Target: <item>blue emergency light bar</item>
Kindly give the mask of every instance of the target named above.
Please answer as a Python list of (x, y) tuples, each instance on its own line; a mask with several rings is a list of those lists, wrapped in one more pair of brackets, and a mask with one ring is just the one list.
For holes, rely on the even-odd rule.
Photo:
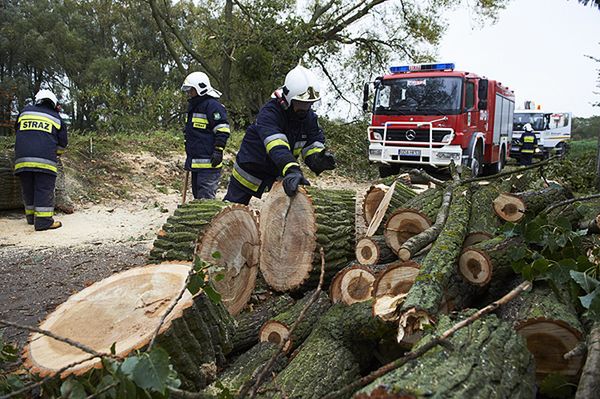
[(454, 70), (456, 64), (452, 63), (437, 63), (435, 64), (422, 64), (399, 66), (394, 66), (390, 67), (390, 72), (394, 74), (397, 73), (413, 72), (422, 71), (433, 71), (450, 70)]

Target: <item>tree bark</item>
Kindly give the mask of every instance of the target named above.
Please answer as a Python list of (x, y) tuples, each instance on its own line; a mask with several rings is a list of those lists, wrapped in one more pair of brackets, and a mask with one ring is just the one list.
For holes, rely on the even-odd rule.
[(499, 182), (492, 182), (483, 186), (475, 183), (472, 187), (473, 191), (472, 208), (467, 235), (463, 246), (467, 247), (482, 241), (493, 238), (496, 234), (496, 232), (503, 222), (494, 212), (493, 207), (493, 200), (503, 192), (510, 191), (511, 186), (514, 179), (504, 179)]
[[(255, 287), (259, 261), (260, 234), (257, 219), (252, 210), (246, 206), (238, 205), (230, 205), (219, 212), (204, 230), (202, 236), (197, 245), (194, 258), (199, 258), (221, 269), (210, 273), (216, 289), (221, 295), (221, 301), (231, 314), (235, 315), (242, 311), (247, 304)], [(220, 274), (223, 278), (219, 280), (214, 277)]]
[(68, 193), (66, 178), (65, 172), (61, 157), (58, 157), (57, 168), (58, 168), (57, 175), (55, 193), (55, 208), (60, 211), (66, 214), (71, 214), (74, 212), (75, 208), (74, 204)]
[(227, 204), (221, 201), (213, 200), (196, 200), (182, 205), (175, 211), (173, 216), (169, 217), (159, 232), (149, 255), (149, 260), (157, 263), (167, 260), (175, 260), (192, 261), (195, 247), (197, 240), (202, 238), (203, 231), (206, 229), (212, 220)]
[(10, 152), (5, 154), (0, 155), (0, 210), (4, 210), (22, 208), (24, 207), (21, 189), (21, 185), (18, 177), (14, 175), (14, 153)]
[(579, 382), (576, 394), (574, 399), (585, 399), (595, 397), (600, 391), (600, 323), (595, 322), (588, 336), (587, 351), (587, 358)]
[[(372, 221), (373, 216), (385, 194), (389, 190), (389, 186), (383, 184), (379, 184), (370, 187), (363, 202), (363, 216), (367, 226)], [(415, 197), (417, 193), (401, 182), (396, 179), (396, 183), (394, 193), (391, 198), (390, 204), (386, 213), (385, 221), (394, 210), (403, 206), (406, 202)]]
[(261, 242), (260, 269), (268, 285), (278, 291), (287, 291), (312, 288), (318, 284), (321, 263), (319, 248), (323, 247), (325, 255), (325, 280), (327, 284), (337, 272), (354, 259), (355, 245), (354, 239), (355, 217), (355, 192), (343, 190), (328, 190), (309, 187), (303, 188), (293, 197), (288, 197), (284, 192), (281, 183), (276, 183), (267, 197), (260, 216)]
[(372, 265), (392, 262), (397, 259), (396, 254), (389, 248), (385, 242), (385, 237), (381, 235), (377, 236), (365, 237), (359, 240), (356, 246), (356, 258), (359, 263), (363, 265)]
[(582, 365), (582, 355), (576, 356), (569, 359), (564, 359), (563, 355), (578, 345), (583, 335), (583, 329), (571, 304), (568, 292), (564, 290), (560, 291), (562, 298), (546, 284), (539, 282), (534, 285), (533, 289), (500, 308), (499, 313), (503, 319), (512, 321), (516, 330), (525, 338), (529, 350), (535, 358), (537, 377), (541, 380), (547, 375), (557, 373), (569, 377), (575, 377), (579, 372)]
[(430, 220), (434, 220), (437, 215), (439, 209), (442, 203), (442, 199), (444, 191), (443, 187), (438, 188), (432, 188), (425, 191), (406, 202), (403, 207), (411, 209), (415, 209), (426, 215)]
[(481, 286), (487, 285), (492, 279), (505, 280), (514, 274), (511, 266), (515, 255), (523, 251), (527, 250), (527, 246), (521, 237), (505, 238), (503, 235), (495, 238), (473, 245), (465, 249), (460, 256), (458, 270), (461, 276), (470, 284)]
[(500, 194), (493, 202), (494, 210), (499, 217), (504, 220), (510, 222), (520, 222), (526, 214), (531, 215), (535, 215), (540, 212), (548, 206), (554, 203), (565, 200), (571, 195), (564, 187), (557, 184), (551, 184), (550, 186), (541, 190), (533, 191), (528, 191), (516, 194), (504, 193)]
[(289, 335), (291, 326), (298, 318), (302, 310), (314, 292), (312, 291), (306, 293), (302, 300), (299, 301), (288, 309), (267, 321), (261, 328), (259, 334), (259, 342), (271, 342), (278, 344), (287, 338), (289, 339), (283, 351), (290, 352), (302, 344), (302, 343), (310, 333), (314, 325), (322, 314), (331, 306), (328, 296), (323, 291), (317, 299), (306, 311), (303, 319), (298, 323), (291, 336)]
[[(508, 323), (504, 323), (492, 315), (476, 321), (468, 328), (460, 330), (449, 339), (451, 349), (440, 346), (429, 351), (419, 358), (412, 360), (403, 366), (382, 376), (353, 396), (357, 399), (403, 397), (418, 397), (463, 398), (486, 397), (509, 398), (533, 398), (536, 392), (532, 356), (527, 352), (522, 338), (515, 334)], [(452, 325), (448, 317), (444, 317), (435, 329), (439, 334)], [(418, 347), (433, 339), (435, 333), (419, 341)]]

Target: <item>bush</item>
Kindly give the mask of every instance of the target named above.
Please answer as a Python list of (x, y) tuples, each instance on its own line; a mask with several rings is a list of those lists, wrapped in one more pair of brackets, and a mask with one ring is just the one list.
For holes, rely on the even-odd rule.
[(556, 163), (552, 163), (548, 168), (548, 178), (560, 181), (565, 184), (573, 191), (577, 193), (592, 193), (596, 192), (595, 186), (597, 177), (596, 174), (596, 159), (598, 148), (598, 143), (594, 140), (587, 140), (583, 141), (575, 141), (571, 143), (570, 149), (565, 158)]

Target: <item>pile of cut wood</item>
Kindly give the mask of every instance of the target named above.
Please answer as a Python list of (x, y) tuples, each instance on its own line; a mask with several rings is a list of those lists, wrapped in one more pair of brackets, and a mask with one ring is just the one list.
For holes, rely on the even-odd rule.
[[(123, 272), (93, 285), (70, 298), (42, 323), (41, 328), (78, 341), (100, 352), (109, 352), (113, 341), (120, 357), (149, 344), (163, 314), (179, 297), (193, 264), (201, 260), (214, 265), (207, 270), (223, 301), (213, 304), (204, 292), (183, 295), (160, 329), (156, 343), (166, 349), (182, 382), (181, 389), (200, 393), (196, 397), (218, 396), (225, 390), (234, 395), (285, 398), (353, 397), (364, 398), (421, 397), (535, 397), (536, 386), (546, 375), (561, 374), (576, 384), (585, 359), (581, 353), (563, 356), (585, 341), (585, 331), (566, 291), (535, 282), (531, 290), (500, 309), (497, 315), (486, 315), (423, 355), (374, 378), (366, 386), (336, 394), (343, 388), (428, 342), (450, 326), (510, 291), (521, 282), (511, 266), (515, 253), (529, 250), (523, 238), (498, 234), (499, 228), (506, 222), (519, 223), (572, 196), (562, 185), (543, 181), (537, 169), (486, 182), (457, 179), (437, 184), (419, 195), (403, 182), (370, 187), (362, 207), (368, 232), (356, 242), (355, 192), (307, 187), (290, 199), (276, 183), (259, 211), (218, 201), (194, 201), (180, 207), (161, 229), (149, 258), (158, 264)], [(101, 363), (93, 360), (67, 370), (63, 367), (86, 357), (85, 352), (34, 333), (26, 350), (27, 365), (37, 374), (81, 374)], [(553, 209), (553, 215), (567, 215), (574, 228), (584, 227), (589, 234), (598, 234), (600, 221), (597, 208), (585, 216), (572, 206)]]

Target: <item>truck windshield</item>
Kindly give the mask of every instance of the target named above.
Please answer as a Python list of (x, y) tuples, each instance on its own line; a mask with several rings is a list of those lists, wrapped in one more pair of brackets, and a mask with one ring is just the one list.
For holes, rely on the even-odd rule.
[(519, 113), (515, 112), (513, 118), (513, 131), (524, 131), (523, 126), (529, 122), (535, 131), (545, 130), (546, 126), (546, 119), (544, 113)]
[(458, 114), (460, 110), (460, 106), (462, 87), (462, 79), (458, 77), (424, 77), (422, 78), (402, 78), (381, 81), (376, 91), (374, 113), (392, 115), (435, 115)]

